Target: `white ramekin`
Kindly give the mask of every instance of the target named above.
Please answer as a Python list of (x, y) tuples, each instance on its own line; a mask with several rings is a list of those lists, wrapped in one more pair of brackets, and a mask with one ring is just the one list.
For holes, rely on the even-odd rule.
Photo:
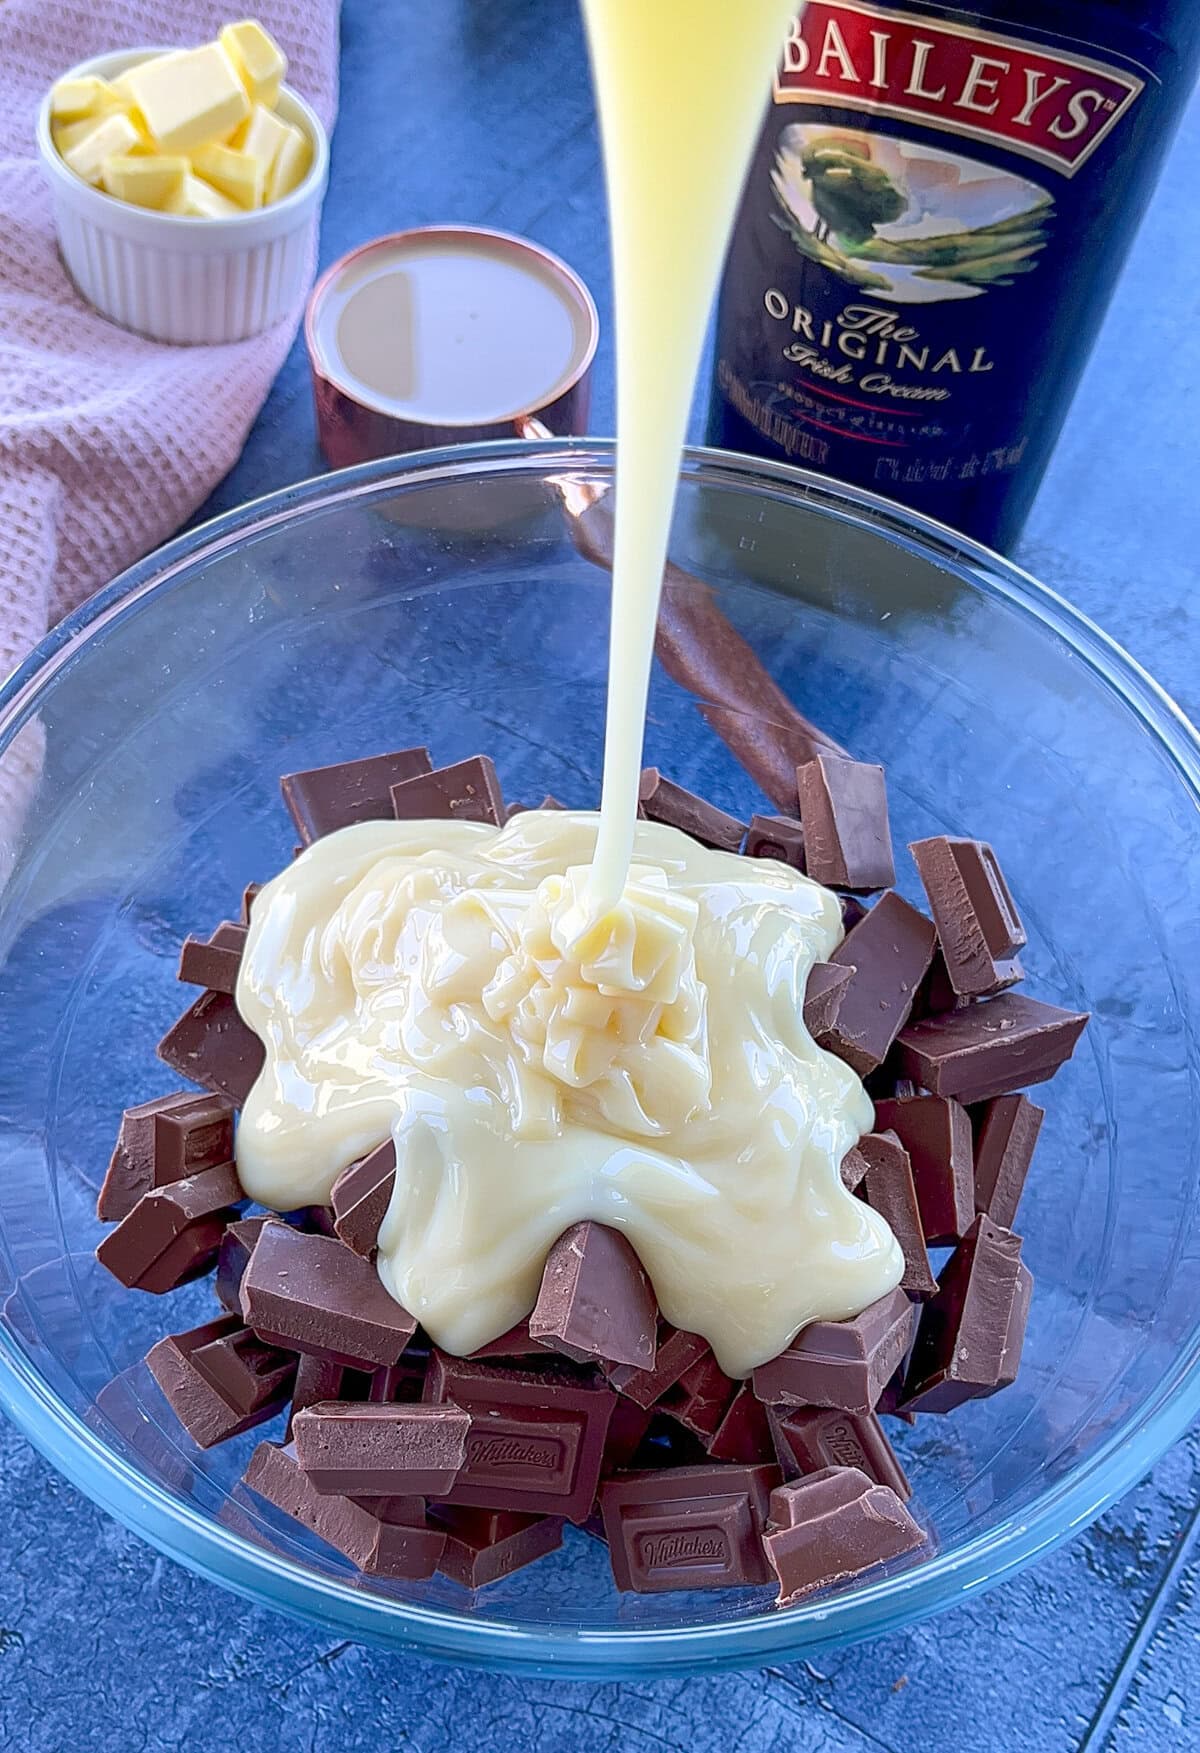
[[(44, 98), (37, 118), (37, 141), (43, 171), (50, 186), (61, 254), (77, 289), (98, 311), (118, 324), (157, 340), (180, 343), (217, 343), (241, 340), (268, 328), (298, 306), (306, 291), (315, 257), (314, 232), (328, 176), (328, 140), (318, 117), (294, 91), (284, 86), (277, 105), (280, 117), (303, 128), (313, 144), (313, 162), (302, 184), (275, 205), (219, 219), (172, 215), (124, 203), (83, 182), (68, 169), (54, 147), (50, 129), (50, 92)], [(110, 77), (163, 49), (146, 46), (94, 57), (69, 70), (64, 78), (94, 74)]]

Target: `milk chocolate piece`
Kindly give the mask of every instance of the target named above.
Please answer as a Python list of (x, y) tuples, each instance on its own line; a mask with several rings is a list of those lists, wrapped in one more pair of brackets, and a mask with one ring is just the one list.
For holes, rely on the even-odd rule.
[(430, 1512), (437, 1525), (445, 1530), (446, 1543), (438, 1568), (443, 1575), (469, 1589), (484, 1587), (558, 1549), (562, 1543), (563, 1520), (558, 1516), (540, 1516), (478, 1508), (436, 1505)]
[(496, 1358), (500, 1359), (530, 1356), (545, 1357), (547, 1347), (530, 1336), (528, 1318), (491, 1341), (475, 1349), (469, 1354), (472, 1359)]
[(867, 916), (869, 909), (857, 896), (842, 893), (839, 897), (844, 932), (848, 933)]
[(744, 823), (665, 777), (657, 768), (647, 767), (641, 774), (639, 790), (639, 815), (646, 819), (675, 827), (708, 847), (735, 853), (740, 851), (746, 832)]
[(1027, 942), (1026, 934), (991, 845), (981, 841), (940, 836), (909, 844), (934, 918), (952, 991), (962, 997), (979, 997), (995, 993), (1023, 978), (1017, 951)]
[(709, 1352), (708, 1342), (698, 1335), (671, 1327), (668, 1323), (660, 1322), (654, 1368), (646, 1369), (623, 1365), (607, 1369), (606, 1373), (612, 1387), (642, 1407), (651, 1407), (676, 1383), (690, 1367)]
[(831, 963), (817, 962), (812, 967), (808, 977), (803, 1008), (803, 1021), (813, 1039), (819, 1043), (832, 1035), (836, 1028), (842, 999), (855, 972), (854, 968)]
[(145, 1192), (205, 1169), (233, 1160), (233, 1103), (219, 1095), (180, 1091), (125, 1110), (117, 1142), (97, 1203), (97, 1215), (104, 1222), (115, 1222), (129, 1214)]
[(249, 883), (243, 891), (241, 914), (241, 922), (244, 926), (248, 926), (250, 922), (251, 909), (256, 898), (261, 892), (264, 885), (257, 883)]
[(421, 746), (283, 776), (280, 782), (284, 800), (304, 844), (358, 821), (392, 819), (391, 786), (432, 770), (429, 750)]
[(434, 1350), (426, 1382), (426, 1400), (436, 1403), (451, 1402), (471, 1413), (466, 1459), (453, 1490), (444, 1495), (448, 1503), (560, 1516), (579, 1523), (592, 1511), (614, 1396), (600, 1374), (548, 1358), (537, 1366), (522, 1367), (456, 1358)]
[(876, 1414), (858, 1415), (834, 1409), (771, 1407), (768, 1414), (775, 1450), (786, 1480), (816, 1473), (832, 1467), (856, 1467), (875, 1483), (889, 1487), (905, 1503), (912, 1496), (909, 1482)]
[(470, 820), (499, 827), (505, 823), (507, 814), (495, 768), (489, 756), (477, 755), (467, 760), (408, 778), (391, 787), (392, 812), (398, 820), (438, 819)]
[(415, 1331), (416, 1321), (384, 1289), (373, 1266), (336, 1239), (304, 1233), (283, 1224), (267, 1224), (257, 1240), (242, 1280), (243, 1319), (268, 1342), (360, 1368), (395, 1364)]
[(366, 1574), (416, 1580), (432, 1577), (445, 1548), (446, 1532), (427, 1525), (420, 1500), (357, 1500), (317, 1493), (298, 1462), (293, 1447), (264, 1443), (256, 1449), (244, 1476), (245, 1484), (277, 1508), (296, 1519), (349, 1558)]
[(940, 947), (935, 952), (929, 968), (915, 998), (912, 1015), (913, 1020), (927, 1016), (957, 1009), (973, 1002), (971, 998), (961, 997), (953, 990), (943, 954)]
[(228, 1224), (221, 1239), (218, 1252), (215, 1291), (218, 1299), (228, 1311), (241, 1317), (241, 1283), (251, 1253), (266, 1223), (280, 1221), (271, 1214), (250, 1217)]
[(875, 1483), (856, 1467), (832, 1467), (776, 1489), (770, 1497), (770, 1519), (763, 1542), (767, 1557), (780, 1582), (777, 1604), (784, 1607), (815, 1591), (859, 1576), (879, 1564), (921, 1547), (925, 1535), (892, 1489)]
[[(430, 1353), (418, 1350), (415, 1345), (407, 1348), (395, 1365), (381, 1367), (371, 1372), (367, 1380), (366, 1399), (377, 1404), (401, 1403), (410, 1405), (422, 1400)], [(330, 1397), (353, 1398), (363, 1397), (348, 1393), (344, 1395)]]
[(388, 1139), (365, 1157), (348, 1166), (334, 1183), (331, 1194), (334, 1231), (340, 1239), (356, 1253), (368, 1258), (375, 1250), (379, 1229), (389, 1205), (395, 1181), (396, 1159), (394, 1142)]
[(601, 1486), (600, 1501), (616, 1585), (624, 1591), (653, 1592), (759, 1584), (770, 1579), (761, 1540), (771, 1492), (780, 1477), (775, 1466), (705, 1465), (619, 1474)]
[(573, 1225), (553, 1246), (546, 1260), (540, 1292), (527, 1326), (531, 1339), (544, 1343), (580, 1363), (600, 1359), (644, 1369), (652, 1369), (656, 1351), (657, 1306), (647, 1275), (630, 1243), (617, 1231), (590, 1221)]
[(615, 1471), (631, 1467), (655, 1417), (653, 1412), (622, 1396), (618, 1396), (613, 1406), (606, 1437), (602, 1466), (602, 1475), (607, 1476)]
[(866, 1176), (870, 1165), (868, 1157), (857, 1147), (851, 1147), (843, 1157), (840, 1167), (840, 1178), (847, 1191), (853, 1192), (857, 1190)]
[(182, 946), (178, 974), (180, 981), (231, 995), (235, 993), (239, 969), (247, 935), (246, 927), (231, 921), (221, 923), (208, 941), (189, 936)]
[(752, 1372), (754, 1393), (763, 1401), (800, 1406), (830, 1407), (865, 1415), (873, 1411), (884, 1387), (911, 1345), (915, 1310), (902, 1289), (897, 1289), (876, 1301), (852, 1320), (815, 1322), (803, 1329), (784, 1352)]
[(898, 1072), (937, 1094), (952, 1096), (969, 1105), (1050, 1079), (1071, 1056), (1089, 1015), (1069, 1012), (1017, 993), (1005, 993), (967, 1008), (914, 1022), (901, 1030), (896, 1048)]
[(706, 1445), (710, 1459), (748, 1464), (769, 1463), (774, 1459), (774, 1446), (766, 1410), (748, 1384), (743, 1384), (737, 1390), (714, 1434)]
[(440, 1496), (451, 1489), (465, 1458), (470, 1415), (452, 1404), (412, 1404), (322, 1401), (304, 1409), (293, 1418), (292, 1436), (298, 1460), (316, 1489), (323, 1493), (356, 1497), (381, 1496)]
[(794, 818), (781, 815), (764, 815), (754, 814), (751, 818), (744, 848), (745, 856), (773, 858), (801, 872), (805, 872), (804, 833), (802, 824)]
[(236, 1436), (275, 1416), (287, 1402), (295, 1373), (296, 1357), (261, 1344), (235, 1316), (228, 1316), (158, 1341), (149, 1351), (146, 1362), (183, 1425), (199, 1446), (207, 1448)]
[(302, 1354), (298, 1357), (288, 1434), (290, 1442), (292, 1428), (299, 1413), (309, 1407), (325, 1401), (358, 1398), (353, 1389), (366, 1384), (369, 1379), (345, 1365), (329, 1359)]
[(1021, 1261), (1021, 1239), (981, 1214), (939, 1275), (937, 1294), (924, 1306), (906, 1379), (905, 1404), (915, 1412), (946, 1412), (970, 1398), (986, 1397), (1016, 1381), (1032, 1289), (1032, 1277)]
[(237, 1218), (237, 1206), (244, 1198), (233, 1163), (227, 1163), (151, 1190), (102, 1240), (96, 1250), (97, 1259), (124, 1285), (160, 1295), (212, 1269), (226, 1225)]
[(931, 1296), (937, 1288), (924, 1237), (924, 1232), (910, 1160), (895, 1133), (886, 1132), (864, 1136), (856, 1147), (868, 1166), (860, 1186), (860, 1196), (888, 1223), (904, 1255), (905, 1268), (900, 1287), (916, 1296)]
[(804, 829), (807, 873), (822, 884), (864, 892), (888, 888), (895, 880), (884, 773), (881, 766), (821, 755), (797, 768), (800, 819)]
[(908, 1153), (926, 1242), (933, 1246), (958, 1242), (974, 1219), (973, 1141), (969, 1113), (952, 1098), (920, 1095), (876, 1102), (876, 1131), (895, 1133)]
[(934, 925), (893, 891), (886, 892), (829, 957), (832, 964), (854, 969), (851, 979), (842, 990), (836, 1018), (830, 1031), (818, 1038), (818, 1043), (846, 1061), (862, 1077), (881, 1064), (909, 1017), (916, 991), (929, 965), (936, 941)]
[(676, 1383), (663, 1394), (656, 1405), (705, 1442), (714, 1438), (732, 1404), (739, 1386), (722, 1371), (713, 1354), (707, 1351), (687, 1368)]
[(977, 1211), (984, 1212), (999, 1226), (1011, 1229), (1044, 1117), (1045, 1111), (1022, 1094), (999, 1096), (972, 1113), (975, 1129), (974, 1158), (974, 1204)]
[(236, 1105), (241, 1107), (264, 1065), (265, 1053), (262, 1042), (239, 1015), (234, 999), (226, 993), (208, 991), (202, 994), (168, 1032), (157, 1048), (159, 1058), (173, 1069), (203, 1087), (225, 1095)]

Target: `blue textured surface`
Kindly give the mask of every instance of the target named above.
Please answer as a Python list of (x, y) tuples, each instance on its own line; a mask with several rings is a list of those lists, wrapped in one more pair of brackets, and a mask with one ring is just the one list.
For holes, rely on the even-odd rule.
[[(824, 1659), (740, 1676), (603, 1686), (488, 1678), (354, 1648), (251, 1608), (163, 1561), (61, 1483), (11, 1430), (0, 1430), (0, 1748), (45, 1753), (80, 1747), (131, 1753), (212, 1744), (312, 1753), (372, 1748), (520, 1753), (553, 1749), (765, 1753), (766, 1748), (842, 1753), (1011, 1750), (1094, 1753), (1113, 1748), (1173, 1753), (1200, 1745), (1200, 1614), (1192, 1604), (1200, 1556), (1193, 1538), (1200, 1471), (1200, 1433), (1182, 1442), (1141, 1487), (1072, 1544), (1015, 1582), (926, 1626)], [(342, 112), (322, 244), (325, 260), (377, 232), (423, 221), (462, 219), (522, 230), (561, 252), (590, 282), (605, 318), (609, 307), (597, 148), (575, 10), (569, 0), (345, 1)], [(1194, 104), (1175, 148), (1018, 557), (1108, 627), (1197, 717), (1200, 693), (1195, 667), (1200, 505), (1193, 479), (1200, 359), (1189, 258), (1200, 136), (1200, 104)], [(303, 350), (294, 350), (239, 465), (213, 501), (218, 510), (318, 469)], [(611, 351), (607, 332), (597, 365), (594, 430), (611, 429)]]

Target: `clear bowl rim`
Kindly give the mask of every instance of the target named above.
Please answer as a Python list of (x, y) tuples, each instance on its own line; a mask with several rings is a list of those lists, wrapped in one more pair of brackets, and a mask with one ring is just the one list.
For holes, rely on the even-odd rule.
[[(1200, 1329), (1130, 1427), (1116, 1427), (1093, 1454), (1065, 1475), (1020, 1518), (1009, 1518), (952, 1553), (935, 1553), (920, 1565), (832, 1598), (718, 1624), (659, 1628), (534, 1627), (373, 1596), (314, 1573), (221, 1527), (149, 1481), (117, 1454), (50, 1389), (0, 1322), (0, 1409), (50, 1462), (93, 1501), (173, 1559), (259, 1604), (321, 1623), (355, 1638), (464, 1664), (587, 1677), (754, 1666), (764, 1658), (895, 1630), (1001, 1581), (1082, 1529), (1142, 1477), (1200, 1414)], [(36, 706), (37, 696), (75, 652), (111, 621), (198, 559), (227, 550), (248, 530), (277, 526), (299, 510), (360, 497), (390, 480), (408, 486), (508, 471), (546, 476), (568, 468), (611, 469), (614, 440), (590, 438), (540, 441), (506, 440), (442, 447), (323, 474), (255, 499), (199, 525), (141, 559), (59, 623), (0, 687), (0, 753)], [(1065, 642), (1074, 657), (1118, 694), (1169, 756), (1185, 791), (1200, 810), (1200, 736), (1178, 705), (1122, 647), (1062, 597), (1004, 557), (883, 497), (786, 464), (691, 446), (682, 455), (682, 475), (805, 498), (836, 518), (864, 523), (951, 570), (987, 597), (998, 597)]]

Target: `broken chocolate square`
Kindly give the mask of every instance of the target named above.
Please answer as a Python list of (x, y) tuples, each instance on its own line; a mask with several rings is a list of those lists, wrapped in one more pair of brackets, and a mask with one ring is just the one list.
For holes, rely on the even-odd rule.
[(754, 814), (751, 818), (744, 848), (745, 856), (776, 859), (803, 873), (805, 869), (804, 830), (800, 821), (788, 816)]
[(897, 1069), (929, 1091), (954, 1097), (968, 1105), (1050, 1079), (1070, 1057), (1089, 1019), (1087, 1014), (1072, 1013), (1017, 993), (1005, 993), (959, 1010), (925, 1018), (902, 1028), (897, 1043)]
[(893, 891), (886, 892), (829, 957), (832, 964), (853, 969), (851, 980), (842, 988), (836, 1017), (830, 1030), (817, 1039), (819, 1044), (846, 1061), (862, 1077), (881, 1064), (907, 1021), (918, 988), (932, 957), (936, 941), (934, 925)]
[(438, 1568), (442, 1574), (466, 1588), (477, 1589), (498, 1580), (558, 1549), (562, 1545), (563, 1519), (556, 1515), (537, 1516), (517, 1512), (438, 1504), (431, 1506), (431, 1520), (445, 1531), (446, 1543)]
[(184, 1427), (200, 1446), (206, 1448), (232, 1438), (275, 1416), (286, 1405), (295, 1374), (296, 1358), (286, 1352), (263, 1346), (236, 1316), (226, 1316), (189, 1331), (165, 1337), (153, 1346), (145, 1360)]
[(905, 1384), (905, 1405), (915, 1412), (945, 1412), (972, 1398), (985, 1397), (1016, 1381), (1032, 1289), (1032, 1277), (1021, 1260), (1021, 1238), (981, 1214), (939, 1275), (937, 1293), (923, 1308)]
[(401, 820), (440, 819), (467, 820), (499, 827), (505, 823), (507, 814), (495, 768), (489, 757), (478, 755), (459, 763), (419, 774), (391, 786), (392, 811), (395, 818)]
[(908, 1155), (894, 1132), (868, 1134), (860, 1140), (857, 1149), (867, 1166), (859, 1188), (860, 1195), (889, 1225), (904, 1255), (905, 1268), (900, 1287), (916, 1296), (931, 1296), (937, 1288), (924, 1237), (924, 1231), (911, 1164)]
[(763, 1542), (768, 1559), (779, 1579), (778, 1605), (786, 1606), (815, 1591), (859, 1576), (878, 1564), (919, 1548), (926, 1537), (895, 1492), (852, 1467), (832, 1467), (776, 1489), (770, 1497), (770, 1518)]
[(812, 967), (808, 977), (803, 1008), (804, 1025), (818, 1044), (835, 1032), (842, 998), (855, 972), (855, 968), (817, 961)]
[(171, 1068), (207, 1089), (226, 1095), (237, 1107), (243, 1105), (265, 1062), (264, 1044), (238, 1013), (234, 998), (226, 993), (207, 991), (179, 1018), (159, 1044), (158, 1055)]
[(814, 1322), (802, 1329), (784, 1352), (756, 1369), (751, 1377), (755, 1394), (763, 1401), (800, 1406), (825, 1406), (866, 1415), (873, 1411), (884, 1387), (911, 1345), (915, 1310), (902, 1289), (897, 1289), (878, 1300), (851, 1320)]
[(150, 1190), (102, 1240), (96, 1250), (96, 1258), (124, 1285), (160, 1295), (210, 1270), (215, 1263), (224, 1230), (238, 1216), (238, 1206), (244, 1198), (233, 1163), (226, 1163)]
[(997, 1097), (972, 1113), (975, 1130), (974, 1151), (974, 1204), (977, 1211), (984, 1212), (999, 1226), (1011, 1229), (1016, 1216), (1021, 1195), (1046, 1112), (1021, 1093)]
[(926, 1243), (935, 1246), (958, 1242), (974, 1219), (973, 1141), (969, 1113), (955, 1099), (937, 1096), (918, 1095), (879, 1101), (876, 1105), (876, 1131), (895, 1133), (909, 1155)]
[(235, 992), (248, 928), (231, 921), (221, 923), (208, 941), (189, 936), (182, 946), (178, 974), (178, 980), (232, 996)]
[(470, 1415), (452, 1404), (413, 1404), (325, 1401), (308, 1406), (293, 1417), (292, 1438), (301, 1465), (318, 1492), (356, 1497), (379, 1496), (441, 1496), (452, 1488), (465, 1459)]
[(857, 1467), (876, 1483), (890, 1487), (904, 1503), (912, 1496), (908, 1480), (876, 1414), (860, 1415), (829, 1408), (787, 1408), (780, 1406), (768, 1408), (769, 1426), (774, 1439), (775, 1450), (786, 1480), (816, 1473), (830, 1467)]
[(128, 1215), (145, 1192), (202, 1170), (233, 1160), (234, 1105), (224, 1096), (180, 1091), (125, 1110), (117, 1142), (97, 1203), (97, 1215), (104, 1222), (114, 1222)]
[(305, 847), (318, 838), (359, 821), (392, 819), (391, 786), (432, 770), (428, 748), (415, 747), (283, 776), (280, 782), (284, 799)]
[(262, 1443), (256, 1450), (244, 1475), (245, 1485), (286, 1514), (298, 1520), (347, 1557), (366, 1574), (415, 1580), (432, 1577), (445, 1548), (446, 1533), (427, 1524), (421, 1500), (358, 1500), (318, 1493), (299, 1465), (293, 1447)]
[(1026, 934), (991, 845), (976, 840), (938, 836), (909, 844), (936, 924), (950, 985), (959, 997), (980, 997), (998, 992), (1023, 978), (1017, 951), (1026, 943)]
[(243, 1319), (268, 1342), (359, 1368), (395, 1364), (417, 1328), (415, 1320), (388, 1294), (372, 1265), (335, 1238), (301, 1232), (284, 1223), (265, 1225), (254, 1247), (242, 1281)]
[(804, 831), (807, 874), (827, 886), (865, 892), (888, 888), (895, 880), (884, 773), (880, 766), (820, 754), (797, 769), (800, 816)]
[(330, 1196), (333, 1214), (333, 1228), (338, 1237), (356, 1253), (368, 1258), (375, 1250), (380, 1226), (387, 1212), (395, 1182), (396, 1158), (394, 1142), (388, 1139), (368, 1155), (347, 1167), (334, 1183)]
[(618, 1474), (601, 1486), (600, 1501), (617, 1587), (624, 1591), (653, 1592), (760, 1584), (770, 1578), (761, 1541), (771, 1492), (780, 1477), (776, 1466), (710, 1465)]
[(649, 767), (642, 771), (639, 789), (639, 815), (646, 819), (677, 828), (705, 846), (734, 853), (740, 851), (747, 829), (744, 823), (668, 779), (657, 768)]
[(589, 1221), (574, 1225), (554, 1244), (547, 1258), (538, 1299), (528, 1323), (530, 1337), (581, 1363), (600, 1359), (643, 1369), (653, 1369), (656, 1349), (657, 1308), (647, 1275), (630, 1243), (617, 1231)]

